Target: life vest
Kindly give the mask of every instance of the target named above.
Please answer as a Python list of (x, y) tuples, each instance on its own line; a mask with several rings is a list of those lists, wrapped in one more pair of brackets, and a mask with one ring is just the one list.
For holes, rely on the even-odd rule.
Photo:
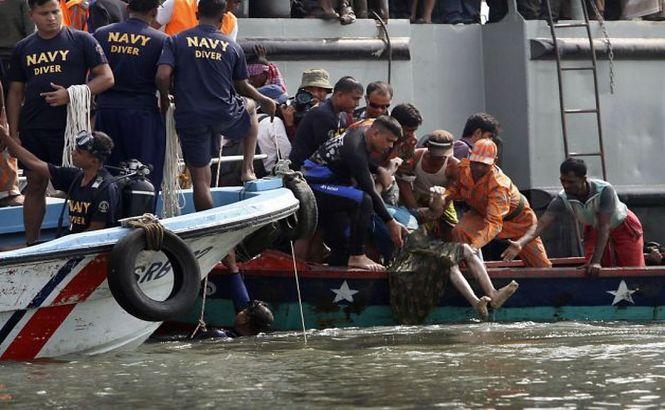
[[(198, 0), (174, 0), (173, 6), (173, 10), (170, 21), (165, 25), (164, 29), (165, 33), (171, 36), (194, 27), (199, 24), (196, 15), (198, 4)], [(237, 19), (230, 11), (224, 14), (220, 29), (222, 33), (235, 39), (237, 32)]]
[(89, 4), (87, 0), (59, 0), (59, 2), (63, 17), (62, 21), (64, 25), (80, 30), (87, 30), (87, 23), (89, 15)]

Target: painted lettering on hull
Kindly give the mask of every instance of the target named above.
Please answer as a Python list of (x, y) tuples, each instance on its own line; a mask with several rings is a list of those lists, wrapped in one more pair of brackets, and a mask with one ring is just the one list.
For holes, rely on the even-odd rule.
[[(168, 260), (164, 262), (160, 261), (154, 262), (147, 267), (143, 266), (137, 266), (134, 273), (138, 282), (141, 283), (157, 280), (163, 277), (172, 270), (172, 265)], [(211, 246), (206, 248), (197, 250), (193, 252), (197, 260), (209, 253), (214, 248)]]

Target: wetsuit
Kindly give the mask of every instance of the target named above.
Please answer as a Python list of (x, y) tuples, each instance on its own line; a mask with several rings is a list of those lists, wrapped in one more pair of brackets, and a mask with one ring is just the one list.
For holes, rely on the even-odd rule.
[(92, 222), (103, 222), (107, 228), (116, 224), (120, 198), (117, 186), (106, 169), (101, 169), (98, 173), (97, 177), (84, 186), (80, 186), (83, 178), (83, 170), (73, 167), (60, 167), (49, 164), (49, 171), (54, 188), (69, 193), (68, 207), (70, 223), (69, 233), (78, 233), (87, 230)]
[[(376, 191), (371, 173), (376, 171), (376, 166), (372, 165), (363, 129), (354, 129), (336, 138), (327, 141), (303, 164), (304, 174), (316, 197), (320, 215), (325, 216), (319, 220), (324, 230), (325, 238), (332, 250), (330, 264), (346, 264), (348, 257), (344, 256), (348, 242), (348, 255), (364, 255), (364, 245), (373, 210), (385, 223), (393, 219), (380, 196)], [(346, 226), (345, 219), (349, 222), (349, 237), (347, 242), (344, 226)]]
[(9, 79), (10, 82), (25, 83), (25, 98), (20, 112), (19, 133), (22, 145), (40, 159), (50, 163), (61, 164), (64, 146), (64, 132), (66, 124), (67, 106), (51, 107), (39, 93), (55, 91), (51, 83), (66, 87), (78, 84), (85, 84), (89, 70), (107, 62), (104, 53), (96, 40), (88, 33), (64, 26), (55, 37), (47, 40), (41, 38), (38, 33), (34, 33), (17, 43), (12, 56)]
[(156, 190), (160, 189), (162, 179), (165, 147), (165, 126), (157, 105), (155, 78), (159, 58), (167, 35), (150, 27), (147, 22), (131, 17), (129, 20), (100, 28), (94, 34), (106, 54), (115, 77), (115, 85), (97, 97), (97, 105), (96, 128), (108, 134), (114, 140), (114, 148), (109, 161), (109, 165), (118, 166), (120, 162), (136, 159), (153, 167), (149, 177)]

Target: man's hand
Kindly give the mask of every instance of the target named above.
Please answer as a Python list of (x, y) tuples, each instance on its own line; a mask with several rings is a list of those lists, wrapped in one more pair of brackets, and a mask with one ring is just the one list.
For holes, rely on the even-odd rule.
[(53, 107), (67, 105), (70, 101), (68, 92), (66, 88), (62, 86), (53, 83), (49, 83), (54, 90), (49, 92), (40, 93), (40, 96), (44, 97), (46, 103)]
[(277, 106), (274, 100), (273, 100), (269, 98), (263, 98), (259, 101), (258, 102), (262, 111), (267, 114), (270, 115), (271, 121), (273, 120), (276, 112), (276, 108)]
[(504, 261), (508, 262), (513, 260), (522, 250), (523, 246), (517, 241), (508, 240), (509, 245), (508, 247), (501, 255)]
[(261, 44), (256, 44), (254, 47), (254, 54), (255, 52), (257, 58), (257, 62), (264, 65), (269, 65), (269, 61), (267, 59), (267, 51), (263, 45)]
[(171, 102), (170, 96), (168, 94), (166, 95), (160, 93), (159, 103), (161, 114), (165, 117), (167, 113), (170, 106)]
[(291, 127), (295, 125), (295, 110), (292, 106), (282, 105), (280, 107), (282, 115), (286, 127)]
[(393, 219), (386, 224), (389, 230), (391, 238), (393, 242), (396, 247), (401, 248), (404, 244), (403, 238), (408, 235), (408, 231), (405, 226), (396, 221)]
[(593, 277), (597, 277), (600, 272), (601, 268), (601, 264), (599, 263), (593, 263), (589, 262), (585, 267), (587, 275)]

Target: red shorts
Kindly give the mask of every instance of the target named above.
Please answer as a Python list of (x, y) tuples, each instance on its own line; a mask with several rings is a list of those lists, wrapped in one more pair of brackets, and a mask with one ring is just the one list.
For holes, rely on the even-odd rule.
[[(642, 226), (638, 218), (632, 211), (628, 210), (627, 216), (622, 223), (610, 232), (608, 243), (605, 248), (601, 262), (602, 267), (624, 267), (629, 266), (640, 267), (644, 267), (645, 263), (643, 251), (643, 231)], [(588, 262), (596, 246), (598, 230), (586, 225), (584, 232), (584, 239), (585, 257)]]

